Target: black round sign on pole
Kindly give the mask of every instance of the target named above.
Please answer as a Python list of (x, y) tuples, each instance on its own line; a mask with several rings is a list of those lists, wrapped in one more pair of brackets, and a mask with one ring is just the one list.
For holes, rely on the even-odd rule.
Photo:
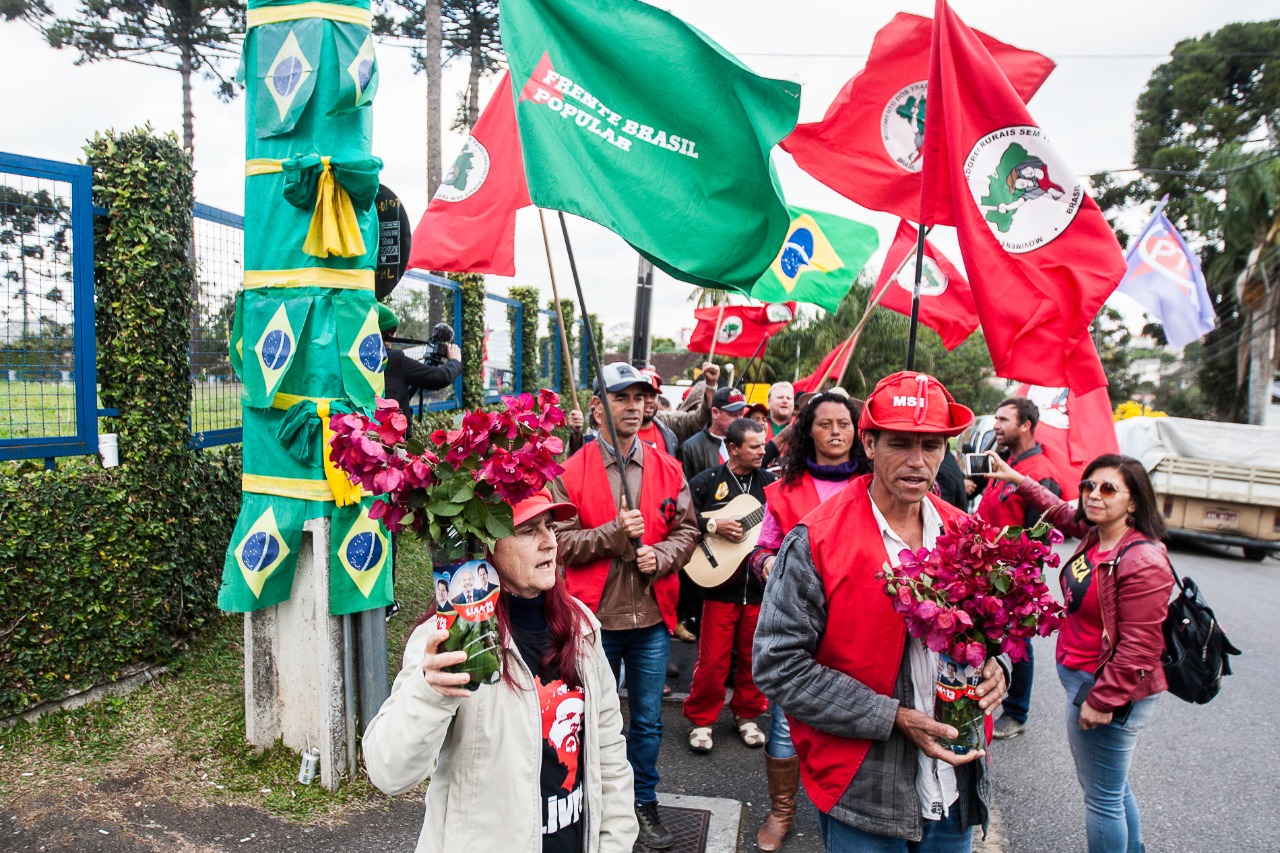
[(379, 230), (379, 239), (375, 273), (375, 294), (380, 301), (392, 292), (406, 271), (411, 245), (411, 225), (407, 214), (398, 196), (384, 185), (380, 185), (375, 201)]

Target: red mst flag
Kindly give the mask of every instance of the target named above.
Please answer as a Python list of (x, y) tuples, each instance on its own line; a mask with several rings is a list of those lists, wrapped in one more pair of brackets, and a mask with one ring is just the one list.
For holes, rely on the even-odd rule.
[[(875, 37), (865, 67), (845, 85), (820, 122), (801, 124), (780, 144), (802, 168), (819, 181), (866, 208), (885, 211), (918, 222), (921, 159), (932, 20), (900, 12)], [(1030, 100), (1054, 67), (1054, 62), (1040, 54), (1012, 47), (981, 33), (975, 33), (1013, 85), (1022, 100)]]
[(819, 390), (824, 382), (829, 378), (837, 382), (843, 374), (852, 354), (855, 341), (851, 335), (824, 357), (812, 374), (801, 378), (792, 384), (797, 393), (802, 393)]
[(1090, 322), (1126, 272), (1124, 258), (1114, 234), (1098, 208), (1027, 111), (1025, 105), (979, 37), (950, 10), (945, 0), (937, 0), (929, 79), (929, 119), (925, 128), (921, 206), (923, 223), (955, 225), (985, 338), (998, 376), (1046, 386), (1067, 386), (1080, 395), (1107, 384), (1088, 334)]
[(1103, 453), (1119, 453), (1108, 389), (1104, 386), (1080, 395), (1063, 388), (1049, 388), (1024, 384), (1016, 390), (1016, 395), (1027, 397), (1037, 404), (1040, 418), (1035, 433), (1035, 439), (1043, 445), (1045, 455), (1053, 469), (1055, 478), (1062, 487), (1064, 500), (1074, 500), (1078, 495), (1078, 487), (1085, 465)]
[(531, 204), (525, 177), (509, 74), (504, 77), (437, 191), (413, 234), (408, 268), (487, 273), (509, 276), (515, 275), (514, 244), (516, 211)]
[[(946, 350), (954, 350), (978, 327), (978, 317), (969, 283), (941, 253), (926, 239), (923, 270), (921, 280), (919, 322), (937, 331)], [(878, 304), (910, 317), (914, 286), (915, 262), (918, 235), (917, 228), (901, 221), (876, 284), (872, 299), (883, 290)]]
[(690, 352), (710, 353), (714, 344), (714, 352), (718, 355), (749, 358), (757, 354), (766, 340), (784, 328), (794, 319), (796, 302), (789, 302), (755, 306), (728, 306), (704, 308), (693, 311), (697, 324), (687, 345)]

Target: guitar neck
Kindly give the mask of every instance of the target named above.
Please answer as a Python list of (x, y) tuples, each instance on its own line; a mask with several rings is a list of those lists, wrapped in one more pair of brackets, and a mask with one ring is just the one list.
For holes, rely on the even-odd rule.
[(750, 529), (756, 526), (762, 522), (764, 515), (764, 508), (763, 506), (740, 519), (740, 522), (744, 530)]

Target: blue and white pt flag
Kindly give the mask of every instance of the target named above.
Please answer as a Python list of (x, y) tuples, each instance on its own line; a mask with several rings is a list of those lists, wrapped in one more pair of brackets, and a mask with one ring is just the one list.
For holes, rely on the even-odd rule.
[(1215, 328), (1215, 312), (1208, 293), (1198, 257), (1189, 250), (1181, 236), (1163, 212), (1167, 197), (1160, 202), (1147, 226), (1131, 247), (1127, 256), (1127, 271), (1117, 289), (1139, 302), (1147, 312), (1161, 323), (1170, 346), (1180, 347), (1197, 340)]

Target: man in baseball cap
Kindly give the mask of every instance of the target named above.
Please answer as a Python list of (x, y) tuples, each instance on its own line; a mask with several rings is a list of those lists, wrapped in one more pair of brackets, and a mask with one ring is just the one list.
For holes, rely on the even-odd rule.
[[(603, 383), (598, 382), (590, 405), (602, 427), (598, 436), (566, 460), (562, 474), (548, 486), (552, 501), (572, 503), (579, 508), (579, 516), (554, 524), (568, 591), (589, 607), (600, 623), (603, 648), (615, 675), (625, 664), (630, 721), (627, 754), (634, 773), (635, 808), (641, 844), (658, 850), (671, 847), (675, 836), (662, 824), (657, 808), (658, 763), (663, 727), (661, 703), (679, 587), (677, 573), (693, 552), (699, 534), (690, 493), (677, 460), (637, 439), (647, 398), (655, 396), (652, 382), (628, 363), (615, 363), (603, 367)], [(603, 407), (608, 405), (617, 433), (610, 435)], [(633, 504), (623, 500), (622, 479), (625, 475)]]
[[(886, 563), (897, 565), (902, 550), (929, 548), (962, 514), (930, 492), (950, 437), (958, 434), (973, 421), (972, 411), (956, 402), (939, 381), (928, 375), (904, 370), (880, 381), (865, 402), (857, 432), (875, 472), (855, 479), (840, 494), (809, 513), (782, 545), (768, 583), (754, 646), (753, 670), (758, 685), (787, 711), (807, 793), (818, 809), (826, 850), (868, 849), (968, 850), (974, 825), (987, 824), (991, 785), (983, 749), (959, 755), (937, 744), (936, 737), (955, 737), (955, 730), (932, 719), (938, 655), (907, 634), (904, 617), (895, 612), (875, 575)], [(1008, 659), (987, 659), (977, 691), (980, 706), (989, 714), (998, 708), (1008, 681)]]

